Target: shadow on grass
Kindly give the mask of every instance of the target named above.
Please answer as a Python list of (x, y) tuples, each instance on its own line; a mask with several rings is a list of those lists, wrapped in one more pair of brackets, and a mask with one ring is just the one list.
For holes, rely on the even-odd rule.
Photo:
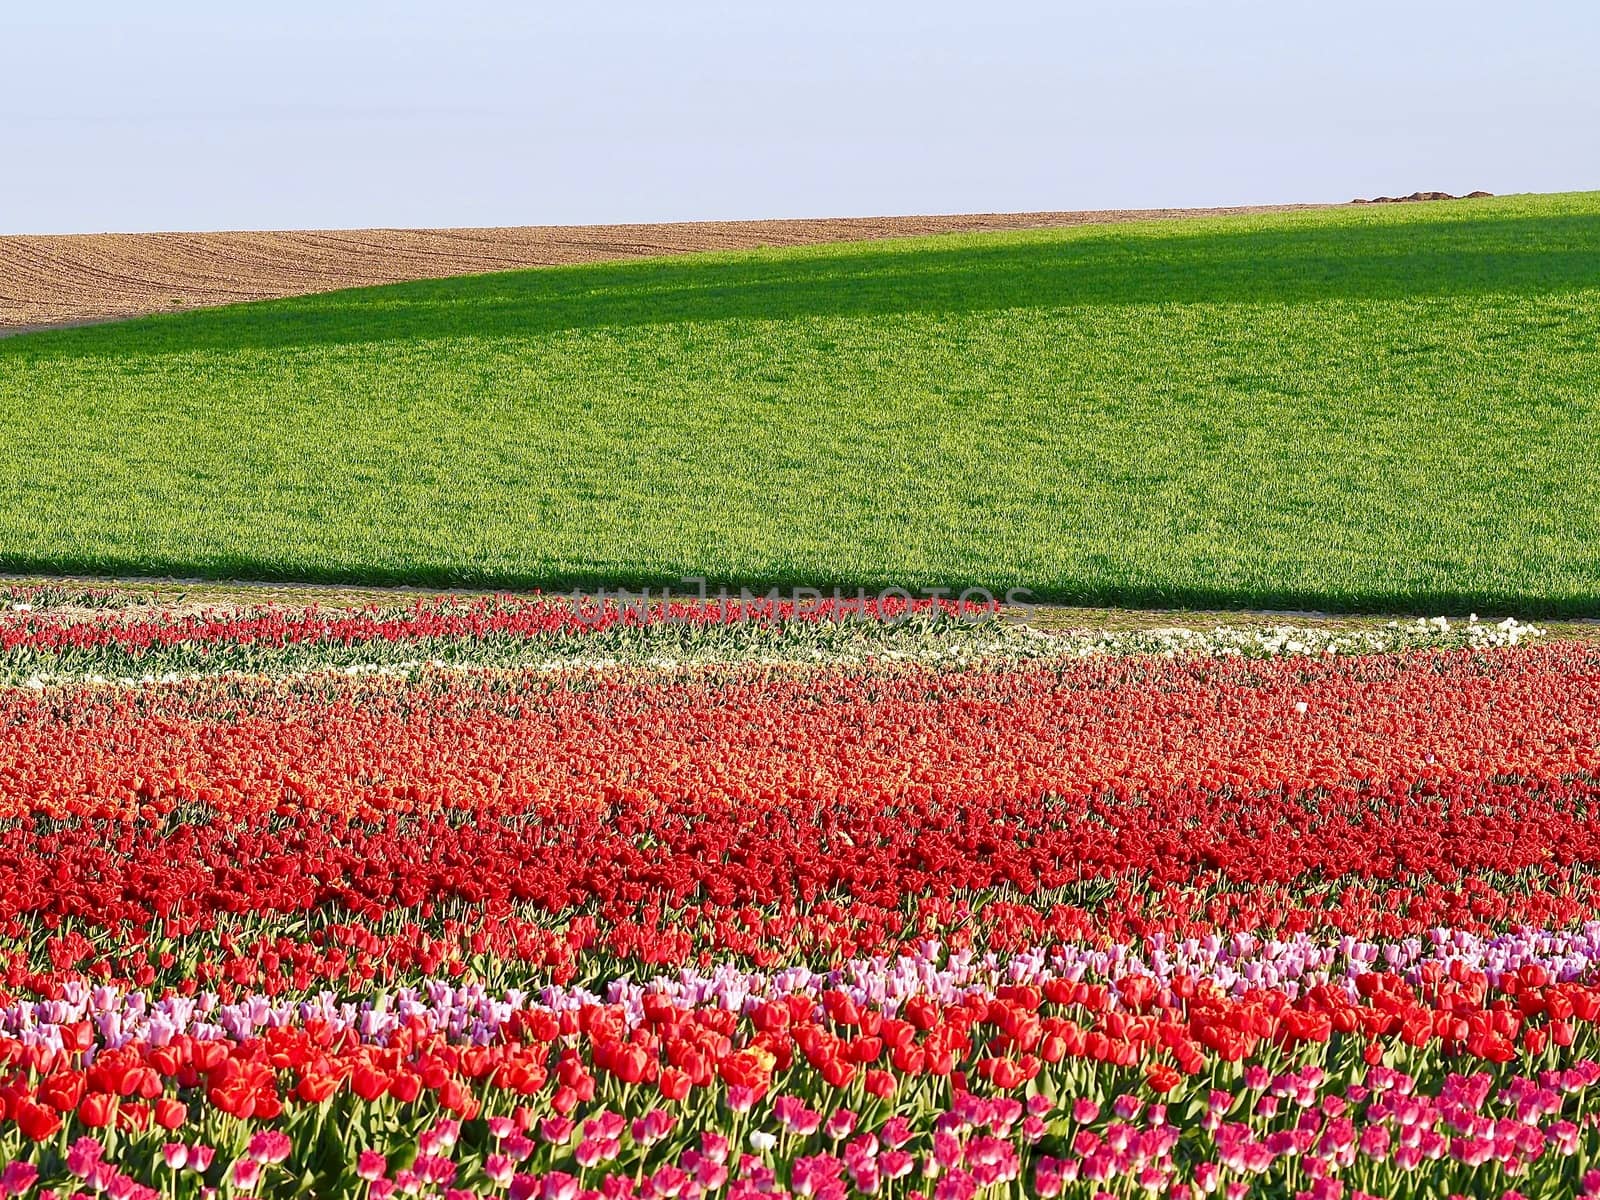
[(984, 312), (1005, 309), (1193, 303), (1309, 303), (1332, 300), (1390, 300), (1498, 293), (1537, 295), (1600, 285), (1600, 213), (1475, 219), (1207, 230), (1184, 234), (1142, 232), (1013, 238), (1001, 235), (934, 243), (874, 243), (827, 251), (762, 253), (730, 259), (686, 258), (528, 270), (368, 288), (18, 337), (0, 343), (0, 358), (153, 355), (202, 351), (265, 350), (454, 338), (521, 338), (562, 331), (675, 323)]
[[(1169, 587), (1116, 584), (1090, 578), (1031, 584), (961, 577), (915, 580), (864, 575), (804, 575), (780, 573), (711, 579), (706, 588), (712, 598), (722, 590), (736, 600), (743, 589), (760, 598), (775, 588), (786, 596), (807, 588), (825, 595), (874, 596), (908, 587), (917, 595), (940, 594), (955, 597), (970, 589), (983, 589), (1002, 601), (1011, 589), (1019, 601), (1043, 604), (1132, 609), (1299, 612), (1396, 616), (1515, 616), (1519, 618), (1600, 618), (1600, 579), (1589, 592), (1539, 595), (1511, 590), (1471, 592), (1451, 589), (1342, 591), (1335, 588), (1285, 588)], [(678, 573), (643, 571), (626, 574), (488, 570), (424, 564), (404, 569), (317, 568), (244, 556), (229, 556), (200, 561), (160, 558), (0, 556), (0, 573), (30, 576), (94, 577), (108, 580), (201, 581), (278, 584), (332, 584), (362, 587), (420, 587), (558, 593), (669, 591), (677, 598), (693, 598), (695, 592)]]

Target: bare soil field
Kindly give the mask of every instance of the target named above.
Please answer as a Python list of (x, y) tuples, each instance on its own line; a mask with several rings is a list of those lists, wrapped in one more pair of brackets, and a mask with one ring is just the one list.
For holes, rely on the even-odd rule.
[(378, 229), (330, 231), (28, 235), (0, 235), (0, 334), (426, 278), (659, 255), (923, 235), (1315, 209), (1332, 205), (1274, 205), (1230, 208), (1127, 210), (579, 226), (539, 226), (469, 229)]

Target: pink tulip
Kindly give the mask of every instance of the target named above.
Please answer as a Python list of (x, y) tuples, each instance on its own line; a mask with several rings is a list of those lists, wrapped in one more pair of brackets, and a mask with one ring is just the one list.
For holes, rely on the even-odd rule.
[(541, 1120), (538, 1129), (540, 1139), (549, 1145), (565, 1145), (571, 1140), (575, 1127), (574, 1123), (569, 1117), (557, 1116)]
[(662, 1109), (654, 1109), (632, 1122), (631, 1132), (634, 1142), (643, 1146), (650, 1146), (668, 1136), (677, 1123), (676, 1118)]
[(877, 1161), (880, 1174), (892, 1180), (902, 1178), (911, 1172), (915, 1164), (915, 1158), (910, 1154), (901, 1150), (886, 1150), (879, 1156)]
[(579, 1144), (574, 1152), (575, 1159), (579, 1165), (585, 1169), (590, 1169), (612, 1156), (607, 1154), (609, 1143), (604, 1139), (585, 1137)]
[(515, 1162), (506, 1155), (498, 1153), (491, 1153), (486, 1156), (483, 1162), (484, 1173), (498, 1186), (504, 1187), (510, 1184), (515, 1174)]
[(808, 1136), (816, 1132), (821, 1126), (822, 1119), (821, 1114), (811, 1110), (799, 1099), (791, 1095), (782, 1095), (773, 1102), (773, 1115), (789, 1132), (802, 1136)]
[(835, 1111), (827, 1120), (824, 1131), (829, 1138), (837, 1141), (848, 1136), (854, 1129), (856, 1122), (856, 1113), (842, 1108)]
[(287, 1135), (278, 1130), (263, 1130), (252, 1136), (248, 1146), (247, 1152), (250, 1157), (263, 1164), (276, 1164), (284, 1162), (289, 1156), (292, 1145)]
[(69, 1149), (66, 1158), (66, 1166), (70, 1173), (81, 1178), (87, 1178), (95, 1165), (100, 1162), (105, 1149), (94, 1137), (84, 1136), (75, 1140)]
[(254, 1189), (260, 1181), (262, 1170), (261, 1164), (255, 1159), (246, 1157), (239, 1160), (234, 1164), (231, 1175), (231, 1182), (236, 1189), (243, 1191), (249, 1191)]
[(898, 1149), (911, 1139), (912, 1133), (909, 1122), (905, 1117), (895, 1117), (885, 1122), (878, 1132), (881, 1140), (885, 1145), (893, 1149)]
[(707, 1159), (720, 1165), (727, 1163), (730, 1150), (730, 1145), (726, 1136), (711, 1130), (706, 1130), (701, 1133), (700, 1144), (700, 1152)]
[(39, 1172), (34, 1164), (18, 1160), (13, 1160), (7, 1164), (0, 1176), (0, 1190), (7, 1196), (20, 1197), (30, 1189), (37, 1180)]
[(745, 1085), (731, 1085), (727, 1088), (725, 1100), (731, 1112), (741, 1114), (751, 1110), (760, 1097), (761, 1090)]

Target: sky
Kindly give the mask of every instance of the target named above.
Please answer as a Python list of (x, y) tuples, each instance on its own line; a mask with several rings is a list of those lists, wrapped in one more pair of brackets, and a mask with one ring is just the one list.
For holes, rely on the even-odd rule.
[(1600, 189), (1600, 5), (1590, 0), (1093, 0), (1048, 2), (607, 0), (604, 4), (380, 0), (274, 0), (274, 4), (0, 0), (0, 233), (554, 224), (1337, 201), (1418, 190), (1523, 192)]

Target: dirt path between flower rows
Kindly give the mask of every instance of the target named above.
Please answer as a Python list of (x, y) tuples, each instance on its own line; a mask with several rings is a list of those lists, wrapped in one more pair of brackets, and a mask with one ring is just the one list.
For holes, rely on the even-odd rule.
[(947, 233), (1055, 227), (1143, 220), (1297, 211), (1334, 205), (1269, 205), (1231, 208), (1126, 210), (615, 225), (447, 229), (50, 235), (0, 235), (0, 335), (202, 307), (411, 280), (523, 268), (718, 250), (734, 250)]

